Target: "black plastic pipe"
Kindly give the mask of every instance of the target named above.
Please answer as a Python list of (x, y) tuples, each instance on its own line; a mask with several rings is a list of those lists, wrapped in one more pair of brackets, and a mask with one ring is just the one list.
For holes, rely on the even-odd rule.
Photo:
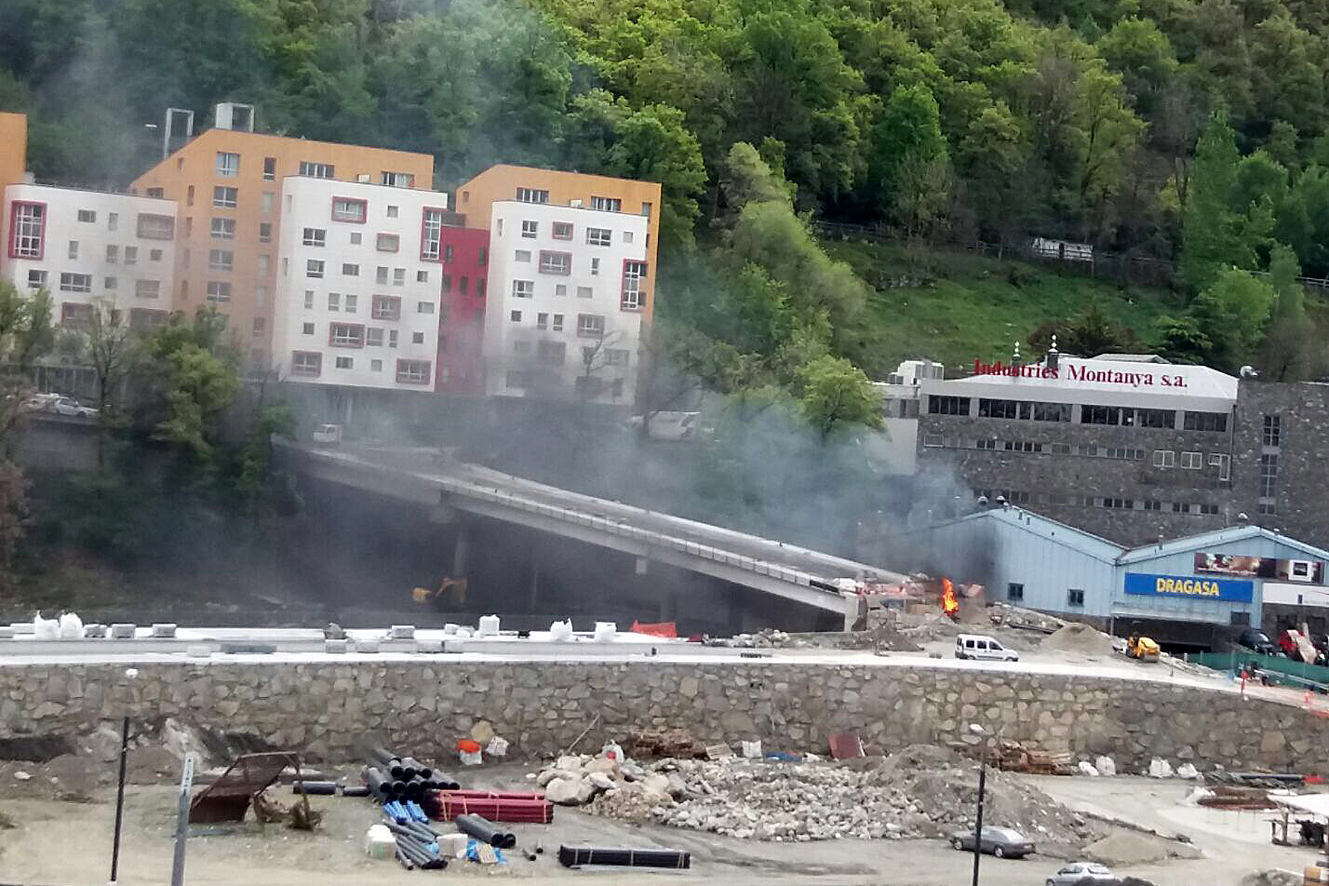
[(431, 778), (432, 774), (432, 769), (420, 763), (412, 757), (407, 757), (402, 760), (404, 767), (411, 770), (421, 778), (427, 780)]
[(341, 787), (341, 795), (345, 797), (365, 797), (370, 796), (371, 792), (368, 786), (356, 786), (349, 785)]
[(366, 758), (371, 761), (373, 765), (378, 766), (384, 765), (397, 756), (378, 745), (370, 745), (365, 749)]
[(297, 782), (292, 784), (292, 790), (294, 794), (318, 795), (335, 795), (337, 787), (336, 782), (326, 781), (306, 781), (302, 782)]
[(395, 856), (404, 869), (408, 870), (413, 870), (415, 865), (399, 846), (394, 852)]
[(500, 849), (514, 848), (516, 844), (515, 834), (498, 829), (495, 825), (483, 817), (475, 814), (466, 814), (456, 817), (455, 824), (460, 831)]
[(438, 790), (457, 790), (461, 788), (460, 783), (454, 778), (435, 769), (432, 776), (432, 781)]
[(690, 852), (678, 850), (610, 848), (574, 847), (560, 844), (559, 851), (559, 862), (567, 867), (583, 865), (604, 865), (685, 869), (690, 868)]
[(380, 769), (370, 767), (364, 770), (363, 778), (368, 789), (374, 796), (388, 797), (392, 795), (393, 782), (388, 779)]
[(395, 757), (387, 761), (387, 770), (391, 775), (395, 779), (401, 780), (405, 777), (404, 772), (405, 768), (401, 759)]

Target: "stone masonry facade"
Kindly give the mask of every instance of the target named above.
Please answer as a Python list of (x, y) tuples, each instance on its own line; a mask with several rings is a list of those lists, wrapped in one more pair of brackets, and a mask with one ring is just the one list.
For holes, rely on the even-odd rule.
[[(1232, 433), (1132, 427), (926, 414), (919, 417), (919, 473), (950, 474), (969, 491), (989, 490), (1005, 494), (1014, 504), (1123, 545), (1132, 546), (1199, 533), (1229, 525), (1235, 515), (1230, 481), (1222, 480), (1219, 466), (1210, 464), (1211, 456), (1231, 453)], [(1154, 466), (1154, 452), (1203, 452), (1203, 466), (1198, 469)], [(933, 522), (972, 511), (972, 499), (960, 501), (957, 514), (947, 513), (945, 503), (938, 502)], [(1117, 453), (1142, 451), (1142, 458), (1080, 454), (1088, 446)], [(1024, 446), (1040, 443), (1042, 451), (1006, 450), (1007, 441)], [(1104, 506), (1103, 498), (1120, 500), (1115, 507)], [(1175, 504), (1187, 505), (1191, 512), (1174, 511)], [(996, 448), (977, 448), (982, 440)], [(1148, 509), (1146, 502), (1157, 502), (1157, 509)], [(1197, 512), (1202, 505), (1215, 513)]]
[[(1233, 463), (1234, 497), (1237, 505), (1252, 522), (1315, 546), (1329, 548), (1329, 510), (1325, 506), (1325, 494), (1329, 481), (1329, 404), (1329, 385), (1313, 383), (1287, 384), (1243, 381), (1238, 392)], [(1274, 456), (1273, 496), (1261, 496), (1262, 456)], [(1276, 433), (1266, 434), (1266, 416), (1277, 421)], [(1273, 508), (1261, 508), (1262, 497)]]
[(1329, 721), (1296, 708), (1185, 683), (1033, 674), (1004, 670), (879, 664), (595, 662), (464, 663), (345, 660), (340, 662), (282, 663), (178, 662), (143, 664), (132, 681), (122, 665), (19, 665), (0, 668), (0, 736), (84, 733), (126, 715), (143, 720), (175, 719), (214, 730), (257, 734), (279, 747), (301, 750), (312, 759), (354, 759), (356, 742), (367, 734), (383, 734), (396, 745), (442, 761), (453, 756), (456, 740), (483, 718), (512, 743), (512, 755), (528, 758), (558, 753), (590, 726), (583, 749), (638, 729), (684, 727), (706, 742), (761, 738), (768, 748), (824, 752), (828, 734), (853, 731), (885, 752), (912, 743), (977, 742), (967, 725), (978, 721), (1005, 737), (1084, 756), (1108, 753), (1128, 770), (1140, 771), (1154, 755), (1195, 766), (1329, 772), (1329, 761), (1312, 752), (1329, 744)]

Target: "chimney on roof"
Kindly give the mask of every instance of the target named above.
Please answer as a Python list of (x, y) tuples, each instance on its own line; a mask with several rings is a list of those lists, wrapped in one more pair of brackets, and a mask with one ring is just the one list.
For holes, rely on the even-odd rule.
[(1046, 356), (1046, 365), (1048, 369), (1053, 371), (1057, 370), (1060, 356), (1057, 346), (1057, 339), (1055, 334), (1053, 334), (1050, 346)]
[(226, 102), (215, 105), (215, 128), (219, 129), (250, 132), (254, 132), (254, 106), (247, 104)]

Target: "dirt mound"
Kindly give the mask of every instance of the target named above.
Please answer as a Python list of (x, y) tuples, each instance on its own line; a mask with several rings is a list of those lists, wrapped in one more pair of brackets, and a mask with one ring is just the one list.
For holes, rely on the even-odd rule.
[(1106, 864), (1127, 866), (1145, 864), (1169, 858), (1195, 858), (1200, 856), (1199, 850), (1189, 844), (1177, 842), (1146, 834), (1126, 831), (1118, 831), (1085, 847), (1084, 854), (1088, 859)]
[(1089, 655), (1110, 655), (1113, 650), (1111, 637), (1085, 624), (1079, 623), (1070, 623), (1042, 640), (1040, 648), (1044, 650), (1072, 652)]
[(963, 759), (951, 749), (928, 744), (914, 744), (897, 751), (880, 761), (877, 769), (885, 775), (892, 775), (896, 773), (965, 765)]

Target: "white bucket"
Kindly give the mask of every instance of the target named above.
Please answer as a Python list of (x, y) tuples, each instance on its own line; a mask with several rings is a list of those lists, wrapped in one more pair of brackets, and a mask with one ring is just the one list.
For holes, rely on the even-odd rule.
[(390, 830), (384, 824), (375, 824), (370, 826), (365, 837), (365, 854), (373, 858), (389, 858), (393, 856), (396, 844), (395, 838)]
[(616, 634), (616, 623), (612, 622), (596, 622), (594, 632), (594, 640), (597, 642), (610, 642)]
[(572, 639), (573, 635), (572, 625), (570, 621), (556, 621), (551, 624), (550, 629), (551, 639), (555, 641), (567, 641)]
[(486, 637), (495, 636), (499, 633), (500, 619), (497, 615), (487, 615), (480, 617), (478, 624), (477, 636), (482, 637)]

